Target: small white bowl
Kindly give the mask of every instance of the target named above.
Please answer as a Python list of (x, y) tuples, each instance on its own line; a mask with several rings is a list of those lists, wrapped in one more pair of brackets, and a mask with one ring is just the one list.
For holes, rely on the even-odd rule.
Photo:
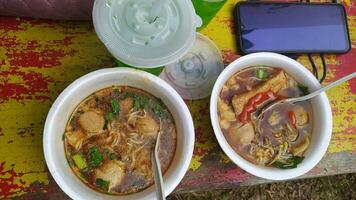
[(313, 112), (313, 131), (310, 145), (306, 152), (303, 162), (293, 169), (281, 169), (270, 167), (265, 167), (256, 165), (246, 160), (234, 151), (225, 138), (220, 128), (217, 111), (217, 101), (223, 85), (229, 78), (237, 72), (243, 69), (251, 66), (262, 65), (281, 68), (294, 78), (300, 83), (308, 87), (310, 91), (313, 91), (321, 87), (321, 86), (315, 77), (302, 65), (298, 62), (292, 59), (282, 55), (274, 53), (255, 53), (241, 57), (230, 64), (219, 76), (214, 86), (211, 97), (210, 106), (210, 110), (211, 122), (217, 139), (221, 147), (230, 159), (241, 168), (249, 173), (262, 178), (273, 180), (283, 180), (297, 177), (306, 173), (314, 167), (322, 158), (326, 152), (331, 138), (332, 130), (332, 114), (330, 105), (327, 97), (325, 93), (323, 93), (311, 100)]
[(138, 199), (155, 199), (156, 195), (154, 185), (142, 191), (130, 195), (122, 196), (107, 195), (96, 191), (90, 188), (80, 181), (73, 173), (66, 160), (62, 138), (66, 124), (71, 114), (75, 108), (81, 101), (94, 92), (113, 85), (122, 85), (135, 87), (146, 91), (163, 100), (163, 101), (174, 117), (177, 129), (177, 143), (176, 152), (172, 162), (168, 170), (164, 175), (165, 196), (167, 196), (172, 192), (182, 179), (188, 169), (190, 161), (192, 157), (194, 146), (194, 130), (192, 118), (186, 104), (174, 89), (161, 79), (146, 72), (133, 69), (123, 68), (112, 68), (99, 70), (88, 74), (76, 80), (61, 93), (52, 106), (49, 112), (45, 123), (43, 141), (45, 159), (50, 172), (57, 183), (65, 193), (74, 199), (90, 200), (91, 199), (119, 200)]

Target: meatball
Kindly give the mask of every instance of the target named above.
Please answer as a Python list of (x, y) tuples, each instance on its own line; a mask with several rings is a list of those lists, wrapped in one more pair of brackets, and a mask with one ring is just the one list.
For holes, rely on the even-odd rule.
[(102, 130), (105, 124), (105, 121), (103, 116), (94, 111), (89, 111), (80, 115), (79, 120), (79, 122), (82, 128), (88, 132), (93, 133), (98, 132)]
[(230, 128), (229, 133), (230, 136), (232, 140), (233, 141), (239, 144), (249, 144), (254, 138), (255, 134), (254, 129), (251, 123), (248, 123), (241, 126), (236, 125)]
[(139, 132), (147, 136), (155, 137), (157, 134), (159, 130), (159, 126), (158, 124), (151, 116), (147, 115), (146, 117), (142, 118), (138, 118), (136, 122), (136, 126)]

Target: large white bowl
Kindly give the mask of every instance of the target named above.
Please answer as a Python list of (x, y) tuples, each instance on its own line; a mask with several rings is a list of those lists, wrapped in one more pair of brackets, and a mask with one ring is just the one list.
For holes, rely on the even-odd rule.
[(274, 53), (254, 53), (240, 58), (231, 63), (219, 76), (214, 86), (211, 97), (210, 106), (210, 113), (212, 125), (217, 139), (222, 149), (232, 161), (244, 170), (256, 176), (267, 179), (276, 180), (282, 180), (294, 178), (304, 174), (310, 170), (321, 160), (327, 149), (331, 138), (332, 130), (332, 113), (328, 99), (325, 92), (311, 100), (313, 115), (313, 131), (310, 145), (305, 154), (305, 158), (302, 163), (299, 164), (297, 168), (291, 169), (281, 169), (270, 167), (266, 167), (258, 166), (246, 160), (236, 153), (230, 145), (229, 145), (222, 132), (219, 125), (217, 111), (217, 101), (223, 85), (233, 74), (243, 69), (251, 66), (262, 65), (281, 68), (294, 78), (300, 83), (308, 87), (310, 91), (313, 91), (321, 87), (321, 86), (315, 77), (302, 65), (298, 62), (292, 59), (282, 55)]
[(45, 123), (43, 141), (45, 159), (50, 172), (57, 183), (65, 193), (74, 199), (90, 200), (93, 199), (117, 200), (138, 199), (155, 199), (155, 187), (153, 186), (134, 194), (125, 196), (116, 196), (104, 194), (96, 191), (90, 188), (80, 181), (73, 173), (66, 160), (62, 138), (66, 124), (71, 114), (75, 108), (81, 101), (94, 92), (113, 85), (121, 85), (130, 86), (142, 89), (161, 99), (169, 109), (173, 116), (177, 127), (177, 143), (176, 152), (172, 162), (168, 170), (164, 175), (165, 195), (169, 195), (179, 183), (187, 171), (192, 156), (194, 145), (194, 130), (192, 118), (186, 104), (175, 90), (165, 82), (159, 78), (143, 71), (125, 68), (113, 68), (99, 70), (88, 74), (76, 80), (61, 93), (52, 106), (49, 112)]

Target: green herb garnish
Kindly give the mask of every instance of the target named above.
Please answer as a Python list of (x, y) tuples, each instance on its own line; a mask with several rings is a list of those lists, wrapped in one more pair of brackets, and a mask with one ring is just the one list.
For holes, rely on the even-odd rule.
[(117, 155), (116, 157), (115, 153), (111, 153), (110, 151), (106, 149), (104, 152), (105, 156), (110, 160), (113, 160), (117, 159)]
[(134, 102), (133, 109), (136, 110), (140, 109), (140, 102), (136, 99), (134, 99)]
[(74, 154), (76, 155), (72, 156), (72, 158), (74, 162), (79, 169), (83, 169), (87, 167), (87, 163), (86, 161), (81, 154)]
[(150, 24), (154, 23), (159, 17), (157, 16), (152, 20), (151, 19)]
[(104, 117), (105, 119), (106, 120), (111, 121), (115, 118), (115, 114), (114, 114), (110, 112), (106, 113)]
[(265, 70), (262, 68), (258, 68), (256, 71), (256, 77), (262, 80), (266, 79), (267, 78), (267, 74)]
[(147, 104), (147, 99), (145, 97), (134, 95), (133, 98), (134, 102), (133, 109), (136, 110), (137, 110), (145, 108), (145, 107), (148, 103)]
[(154, 106), (153, 111), (154, 113), (160, 117), (161, 117), (163, 113), (162, 114), (162, 109), (155, 107)]
[(120, 111), (120, 105), (117, 100), (113, 99), (110, 101), (111, 108), (113, 113), (116, 114)]
[(163, 112), (163, 108), (159, 103), (161, 102), (155, 102), (152, 100), (150, 100), (150, 104), (152, 107), (152, 111), (157, 115), (160, 117), (162, 116)]
[(90, 165), (95, 166), (95, 167), (101, 165), (104, 159), (103, 155), (102, 155), (97, 147), (93, 147), (89, 149), (88, 155), (90, 159)]
[(300, 92), (300, 95), (304, 96), (309, 94), (309, 92), (308, 87), (305, 86), (301, 84), (297, 84), (299, 85), (297, 86)]
[(111, 182), (98, 178), (97, 178), (95, 182), (96, 185), (101, 188), (105, 190), (106, 191), (107, 191), (109, 187), (109, 183)]
[(278, 160), (275, 162), (273, 164), (274, 167), (282, 169), (289, 169), (296, 168), (298, 164), (302, 162), (304, 158), (305, 157), (296, 156), (294, 156), (290, 158), (284, 161), (285, 160), (281, 161), (283, 160)]

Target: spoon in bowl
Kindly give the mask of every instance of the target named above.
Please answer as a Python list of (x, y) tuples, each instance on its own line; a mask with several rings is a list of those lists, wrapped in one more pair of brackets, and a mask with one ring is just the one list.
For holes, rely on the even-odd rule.
[(155, 142), (155, 146), (151, 154), (152, 165), (154, 178), (155, 183), (156, 187), (156, 191), (157, 199), (160, 200), (165, 200), (164, 187), (163, 179), (161, 169), (158, 153), (160, 137), (161, 135), (162, 126), (161, 119), (160, 120), (160, 125), (158, 133), (157, 132), (157, 137)]
[(356, 77), (356, 72), (354, 72), (337, 80), (307, 95), (299, 97), (283, 99), (278, 101), (276, 101), (268, 105), (266, 105), (266, 107), (260, 110), (260, 113), (256, 113), (256, 121), (259, 121), (263, 115), (263, 114), (277, 105), (279, 105), (285, 103), (289, 103), (291, 104), (299, 102), (308, 100), (313, 98), (317, 96), (321, 93), (344, 82)]

